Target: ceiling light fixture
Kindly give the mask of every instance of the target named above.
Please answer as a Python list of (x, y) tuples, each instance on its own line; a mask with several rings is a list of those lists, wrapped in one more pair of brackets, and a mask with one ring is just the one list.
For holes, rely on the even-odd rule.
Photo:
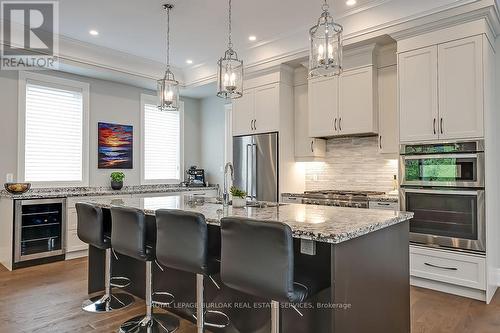
[(162, 111), (177, 111), (179, 108), (179, 82), (175, 80), (174, 75), (170, 68), (170, 12), (174, 6), (170, 4), (166, 4), (162, 6), (167, 11), (167, 49), (166, 62), (167, 66), (166, 71), (163, 78), (158, 81), (158, 93), (159, 103), (158, 108)]
[(355, 0), (347, 0), (346, 3), (347, 6), (352, 6), (356, 5), (357, 1)]
[(187, 59), (186, 62), (188, 64), (193, 64), (193, 60), (189, 59)]
[(256, 41), (257, 37), (256, 39), (256, 36), (252, 35), (248, 37), (249, 41)]
[(343, 27), (334, 22), (333, 18), (329, 12), (329, 6), (326, 0), (322, 6), (323, 12), (318, 20), (317, 24), (309, 30), (310, 36), (309, 78), (320, 76), (329, 76), (340, 75), (342, 72), (342, 56), (343, 42), (342, 37)]
[(243, 93), (242, 84), (243, 86), (243, 61), (238, 59), (237, 53), (233, 50), (232, 37), (232, 0), (229, 0), (228, 23), (228, 48), (225, 52), (223, 57), (219, 59), (218, 64), (217, 82), (218, 88), (217, 96), (226, 99), (234, 99), (242, 97)]
[(100, 33), (96, 30), (91, 30), (90, 29), (89, 34), (93, 36), (98, 36), (99, 34)]

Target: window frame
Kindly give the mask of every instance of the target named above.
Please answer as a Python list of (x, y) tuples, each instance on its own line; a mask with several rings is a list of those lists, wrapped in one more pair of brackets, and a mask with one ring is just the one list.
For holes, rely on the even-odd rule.
[(39, 85), (61, 89), (76, 90), (81, 90), (82, 96), (82, 110), (83, 114), (82, 125), (83, 127), (82, 132), (83, 136), (82, 141), (82, 180), (69, 182), (65, 181), (39, 181), (31, 182), (33, 187), (76, 187), (89, 185), (89, 139), (90, 117), (89, 102), (90, 104), (90, 87), (88, 83), (59, 77), (50, 75), (21, 71), (19, 72), (18, 101), (18, 148), (17, 179), (20, 181), (25, 181), (25, 141), (26, 129), (26, 88), (28, 83), (39, 84)]
[(156, 179), (150, 180), (145, 179), (145, 108), (145, 104), (158, 105), (158, 99), (156, 95), (145, 94), (141, 94), (140, 99), (141, 136), (141, 144), (140, 161), (141, 185), (175, 184), (178, 184), (184, 181), (184, 114), (184, 101), (179, 101), (179, 111), (180, 115), (179, 124), (180, 128), (179, 131), (180, 139), (179, 137), (180, 144), (179, 155), (179, 179)]

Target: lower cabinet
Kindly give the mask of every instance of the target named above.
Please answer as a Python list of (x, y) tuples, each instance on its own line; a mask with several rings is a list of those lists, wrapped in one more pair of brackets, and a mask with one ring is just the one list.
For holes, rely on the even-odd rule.
[(486, 289), (486, 260), (484, 255), (476, 254), (464, 253), (448, 250), (436, 249), (415, 245), (410, 245), (410, 273), (413, 285), (419, 286), (468, 297), (484, 300), (482, 295)]

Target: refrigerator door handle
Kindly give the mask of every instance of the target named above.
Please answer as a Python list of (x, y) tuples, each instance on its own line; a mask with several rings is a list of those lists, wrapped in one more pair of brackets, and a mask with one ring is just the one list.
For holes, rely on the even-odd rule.
[[(250, 149), (252, 148), (252, 144), (247, 144), (246, 147), (246, 171), (245, 190), (247, 194), (247, 197), (252, 195), (251, 190), (251, 185), (249, 188), (249, 171), (252, 171), (250, 170), (249, 155), (249, 147)], [(253, 178), (252, 181), (253, 183)]]
[(252, 159), (252, 168), (253, 172), (252, 179), (252, 199), (257, 199), (257, 144), (254, 143), (252, 146), (252, 154), (253, 152)]

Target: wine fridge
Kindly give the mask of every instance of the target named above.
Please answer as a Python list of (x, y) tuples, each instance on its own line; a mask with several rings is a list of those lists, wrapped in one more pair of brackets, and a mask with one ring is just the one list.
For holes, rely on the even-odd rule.
[(15, 205), (14, 234), (14, 263), (16, 264), (34, 260), (58, 256), (64, 256), (65, 250), (65, 221), (66, 203), (65, 199), (36, 199), (34, 200), (16, 200)]

